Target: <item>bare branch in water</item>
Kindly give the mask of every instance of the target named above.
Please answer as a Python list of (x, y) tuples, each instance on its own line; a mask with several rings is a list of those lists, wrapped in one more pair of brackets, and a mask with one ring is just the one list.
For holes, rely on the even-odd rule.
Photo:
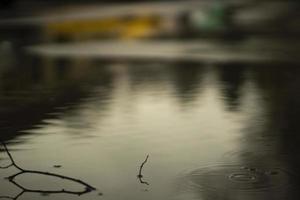
[(9, 168), (13, 166), (12, 162), (11, 164), (4, 166), (0, 166), (0, 169), (5, 169)]
[(6, 196), (0, 196), (0, 199), (7, 199), (16, 200), (24, 194), (25, 192), (23, 189), (19, 194), (14, 197)]
[[(14, 167), (19, 170), (19, 172), (7, 178), (10, 182), (22, 190), (16, 197), (2, 196), (0, 196), (0, 199), (9, 199), (16, 200), (22, 195), (27, 192), (30, 193), (52, 194), (57, 194), (61, 193), (65, 194), (82, 195), (97, 189), (82, 180), (66, 176), (53, 173), (40, 171), (30, 170), (24, 169), (17, 165), (7, 147), (5, 143), (1, 142), (2, 146), (3, 145), (4, 149), (8, 156), (11, 162), (12, 163), (6, 166), (0, 166), (0, 169), (6, 169), (12, 167)], [(81, 191), (77, 191), (63, 190), (65, 189), (59, 190), (53, 190), (47, 191), (49, 190), (29, 189), (24, 187), (20, 184), (15, 181), (15, 178), (20, 175), (22, 175), (23, 174), (37, 174), (49, 176), (71, 181), (82, 185), (85, 188)]]
[(144, 184), (149, 185), (149, 183), (143, 180), (142, 170), (146, 162), (148, 161), (149, 155), (147, 155), (145, 160), (144, 161), (141, 165), (139, 169), (139, 174), (137, 176), (140, 182), (140, 183)]
[(21, 171), (24, 171), (24, 169), (23, 169), (16, 164), (6, 145), (4, 142), (1, 142), (2, 146), (3, 146), (5, 151), (9, 157), (9, 158), (11, 162), (11, 164), (0, 168), (4, 169), (2, 168), (8, 168), (13, 166)]

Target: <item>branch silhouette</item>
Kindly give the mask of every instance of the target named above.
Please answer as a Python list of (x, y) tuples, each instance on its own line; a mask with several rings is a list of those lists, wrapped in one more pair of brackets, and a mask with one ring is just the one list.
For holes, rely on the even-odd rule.
[(146, 158), (141, 165), (139, 169), (139, 174), (137, 176), (140, 182), (140, 183), (148, 185), (150, 184), (148, 182), (143, 180), (142, 170), (146, 162), (148, 161), (149, 155), (147, 155)]
[[(81, 180), (66, 176), (58, 174), (48, 172), (24, 169), (17, 164), (16, 163), (4, 142), (0, 142), (1, 143), (11, 162), (12, 163), (5, 166), (0, 166), (0, 169), (6, 169), (12, 167), (14, 167), (20, 171), (6, 178), (11, 182), (11, 183), (18, 187), (21, 191), (18, 195), (14, 197), (6, 196), (0, 196), (0, 199), (9, 199), (16, 200), (25, 193), (31, 193), (52, 194), (65, 194), (82, 195), (91, 191), (96, 190), (96, 188)], [(74, 191), (62, 189), (63, 190), (47, 190), (33, 189), (29, 189), (23, 186), (16, 181), (15, 180), (16, 177), (23, 174), (37, 174), (49, 176), (71, 181), (79, 184), (85, 187), (82, 191)]]

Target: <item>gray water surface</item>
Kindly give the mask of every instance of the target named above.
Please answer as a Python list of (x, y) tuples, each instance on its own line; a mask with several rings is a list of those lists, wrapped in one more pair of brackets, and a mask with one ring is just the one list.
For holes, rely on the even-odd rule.
[[(299, 185), (299, 156), (298, 151), (299, 141), (300, 87), (300, 67), (282, 64), (263, 64), (231, 63), (224, 65), (202, 64), (198, 62), (108, 61), (78, 58), (66, 59), (26, 56), (2, 73), (0, 85), (0, 108), (1, 138), (6, 142), (16, 162), (24, 168), (61, 174), (83, 180), (98, 189), (80, 196), (68, 194), (45, 194), (27, 192), (18, 198), (23, 200), (42, 199), (100, 199), (115, 200), (134, 199), (195, 200), (211, 200), (222, 199), (226, 200), (299, 199), (298, 189)], [(28, 174), (18, 178), (21, 184), (29, 188), (37, 188), (43, 190), (62, 188), (80, 189), (81, 185), (55, 180), (49, 177)], [(0, 196), (15, 196), (19, 194), (20, 189), (3, 178), (16, 173), (15, 169), (0, 169)], [(150, 184), (142, 184), (138, 178), (139, 168), (148, 154), (149, 158), (142, 170), (143, 180)], [(0, 164), (10, 163), (7, 155), (2, 150)]]

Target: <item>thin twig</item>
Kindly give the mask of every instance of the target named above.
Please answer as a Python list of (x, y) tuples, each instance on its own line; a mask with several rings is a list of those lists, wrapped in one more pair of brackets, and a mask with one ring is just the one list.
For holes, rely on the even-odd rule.
[(142, 174), (142, 170), (146, 162), (148, 161), (149, 155), (147, 155), (145, 160), (144, 161), (141, 165), (139, 169), (139, 174), (137, 176), (140, 182), (140, 183), (144, 184), (149, 185), (149, 183), (143, 180), (142, 181), (143, 175)]
[[(9, 177), (8, 178), (9, 181), (16, 186), (22, 190), (16, 197), (2, 196), (0, 196), (0, 198), (3, 198), (16, 200), (22, 195), (27, 192), (35, 193), (48, 194), (56, 194), (60, 193), (69, 194), (80, 195), (96, 190), (96, 188), (81, 180), (66, 176), (58, 174), (47, 172), (32, 170), (27, 170), (22, 168), (17, 165), (9, 151), (5, 143), (1, 142), (4, 148), (4, 149), (9, 157), (11, 162), (9, 165), (0, 167), (1, 169), (5, 169), (10, 167), (14, 167), (18, 169), (20, 171), (15, 174)], [(80, 191), (76, 191), (64, 190), (65, 189), (59, 190), (49, 190), (29, 189), (24, 187), (20, 184), (15, 181), (15, 178), (22, 174), (38, 174), (55, 177), (75, 182), (80, 184), (84, 186), (84, 190)]]
[(0, 169), (5, 169), (9, 168), (13, 166), (13, 164), (10, 164), (6, 166), (0, 166)]
[(19, 194), (14, 197), (6, 196), (0, 196), (0, 199), (7, 199), (16, 200), (24, 194), (25, 192), (23, 189)]
[(8, 167), (14, 166), (15, 167), (21, 171), (24, 171), (24, 169), (23, 169), (17, 165), (9, 151), (5, 143), (3, 142), (1, 142), (1, 143), (4, 148), (4, 149), (9, 157), (11, 162), (11, 165), (8, 165)]

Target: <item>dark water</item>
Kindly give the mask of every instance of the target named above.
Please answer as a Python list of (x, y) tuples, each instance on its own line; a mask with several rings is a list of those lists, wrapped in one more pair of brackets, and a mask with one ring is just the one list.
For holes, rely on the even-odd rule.
[[(80, 179), (99, 189), (81, 196), (67, 194), (54, 194), (26, 192), (17, 199), (105, 199), (109, 200), (126, 199), (214, 200), (218, 199), (239, 200), (285, 199), (294, 200), (299, 199), (299, 157), (300, 71), (299, 66), (288, 64), (258, 64), (236, 63), (215, 65), (187, 62), (160, 62), (148, 61), (140, 62), (118, 61), (106, 61), (94, 59), (72, 58), (59, 59), (18, 55), (17, 59), (12, 59), (3, 64), (0, 82), (0, 110), (1, 138), (6, 142), (16, 162), (25, 169), (39, 170), (61, 174)], [(47, 190), (66, 188), (80, 189), (81, 185), (34, 174), (28, 174), (18, 178), (19, 182), (28, 188)], [(0, 195), (14, 197), (20, 193), (20, 189), (3, 178), (15, 173), (16, 169), (0, 169), (1, 180)], [(149, 153), (149, 158), (142, 170), (143, 178), (149, 185), (141, 184), (137, 177), (140, 165)], [(7, 155), (1, 151), (1, 167), (9, 162)]]

